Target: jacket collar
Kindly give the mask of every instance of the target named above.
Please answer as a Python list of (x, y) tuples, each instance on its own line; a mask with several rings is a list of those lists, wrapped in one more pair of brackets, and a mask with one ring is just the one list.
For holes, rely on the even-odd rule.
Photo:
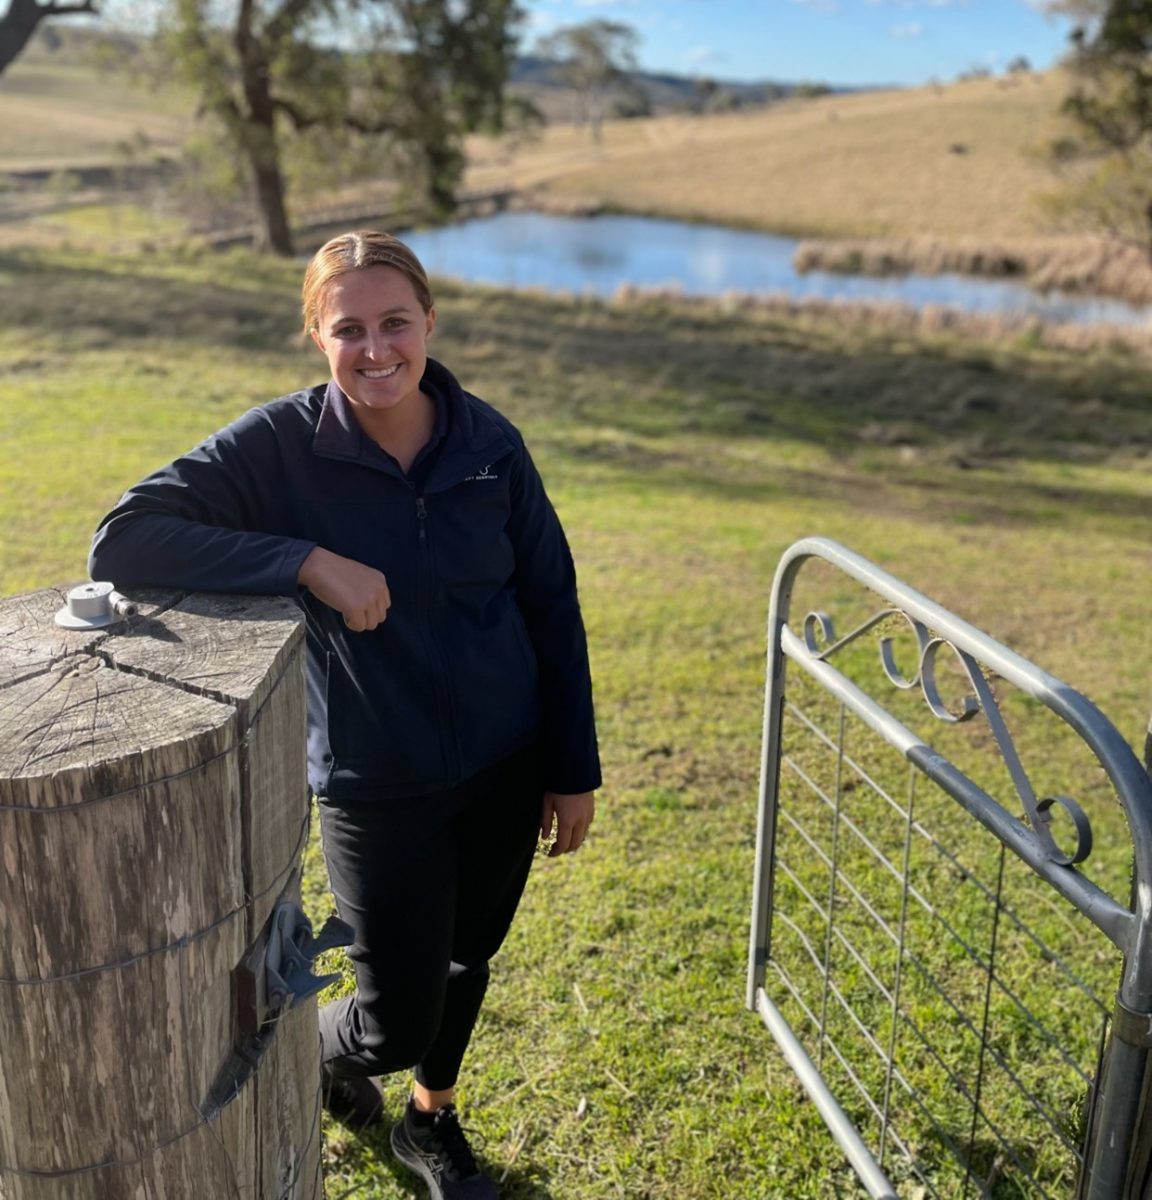
[[(428, 358), (421, 384), (446, 411), (441, 415), (447, 418), (447, 435), (426, 485), (426, 490), (438, 490), (455, 485), (480, 466), (502, 456), (514, 448), (507, 434), (495, 421), (475, 408), (453, 374), (439, 362)], [(404, 478), (397, 463), (364, 434), (354, 414), (351, 402), (332, 379), (327, 385), (313, 440), (313, 452), (322, 457), (353, 462)]]
[(364, 457), (371, 444), (364, 435), (352, 411), (351, 405), (334, 379), (327, 384), (313, 440), (313, 451), (321, 456), (356, 461)]

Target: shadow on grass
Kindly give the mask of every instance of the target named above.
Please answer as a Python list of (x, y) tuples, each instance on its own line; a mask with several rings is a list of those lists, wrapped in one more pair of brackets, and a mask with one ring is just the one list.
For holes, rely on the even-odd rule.
[(1111, 526), (1149, 520), (1149, 498), (1139, 491), (1071, 485), (1054, 486), (1021, 476), (1004, 460), (975, 472), (946, 462), (917, 465), (878, 461), (863, 469), (846, 463), (840, 468), (820, 470), (774, 463), (768, 468), (693, 453), (691, 447), (653, 448), (619, 441), (573, 443), (560, 437), (536, 440), (547, 447), (550, 462), (591, 462), (612, 475), (614, 487), (647, 491), (655, 487), (681, 493), (749, 503), (805, 500), (850, 506), (874, 515), (900, 515), (946, 525), (979, 525), (997, 527), (1048, 525), (1065, 527), (1073, 514), (1078, 525)]
[(63, 331), (67, 331), (67, 350), (119, 347), (143, 361), (149, 339), (184, 341), (209, 351), (214, 344), (254, 349), (283, 349), (299, 326), (297, 300), (286, 282), (292, 274), (289, 264), (249, 259), (244, 270), (234, 258), (198, 259), (141, 256), (137, 259), (104, 259), (105, 266), (60, 254), (49, 257), (28, 252), (0, 253), (0, 328), (30, 332), (29, 352), (46, 354), (50, 364), (60, 352)]
[[(669, 305), (647, 301), (627, 307), (442, 284), (436, 351), (467, 384), (487, 393), (514, 417), (555, 418), (650, 439), (681, 440), (695, 436), (806, 441), (847, 454), (878, 448), (942, 457), (960, 468), (993, 465), (1021, 457), (1057, 462), (1106, 460), (1120, 450), (1152, 455), (1152, 365), (1129, 355), (1036, 351), (1023, 346), (874, 330), (833, 317), (787, 318), (763, 312), (727, 312), (715, 303)], [(27, 353), (47, 360), (11, 363), (10, 368), (34, 375), (53, 368), (63, 335), (69, 351), (118, 349), (145, 369), (150, 354), (169, 358), (152, 339), (185, 344), (181, 353), (207, 356), (225, 346), (267, 354), (291, 354), (297, 337), (299, 264), (239, 254), (75, 260), (65, 253), (0, 253), (0, 329), (27, 332)]]
[[(326, 1193), (330, 1200), (369, 1200), (386, 1186), (388, 1195), (423, 1197), (427, 1195), (427, 1186), (419, 1176), (395, 1158), (391, 1149), (390, 1135), (395, 1116), (389, 1116), (382, 1125), (366, 1130), (355, 1131), (325, 1117), (324, 1130)], [(550, 1173), (538, 1164), (505, 1166), (484, 1153), (481, 1142), (476, 1142), (476, 1149), (480, 1164), (496, 1183), (502, 1200), (551, 1200)]]
[[(326, 1171), (325, 1191), (330, 1200), (368, 1200), (381, 1194), (380, 1189), (386, 1185), (389, 1193), (411, 1197), (427, 1197), (428, 1187), (418, 1175), (392, 1157), (386, 1133), (371, 1136), (366, 1144), (372, 1153), (358, 1153), (354, 1164), (346, 1161), (341, 1164), (341, 1172), (346, 1180), (348, 1168), (352, 1167), (357, 1183), (337, 1183), (335, 1170)], [(538, 1169), (528, 1170), (513, 1168), (505, 1173), (497, 1163), (482, 1163), (496, 1183), (501, 1200), (552, 1200), (553, 1194), (549, 1187), (547, 1174)]]

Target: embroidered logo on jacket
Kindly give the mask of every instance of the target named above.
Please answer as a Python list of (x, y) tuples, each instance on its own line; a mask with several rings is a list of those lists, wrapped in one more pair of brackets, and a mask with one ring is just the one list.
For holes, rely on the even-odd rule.
[(478, 473), (465, 477), (464, 482), (475, 481), (493, 481), (499, 479), (499, 475), (495, 473), (491, 473), (491, 463), (483, 467)]

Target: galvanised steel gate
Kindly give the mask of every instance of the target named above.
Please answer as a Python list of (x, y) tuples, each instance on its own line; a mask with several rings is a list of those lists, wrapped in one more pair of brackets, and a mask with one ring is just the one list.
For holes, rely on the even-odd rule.
[[(759, 822), (748, 976), (748, 1006), (759, 1012), (871, 1197), (1070, 1197), (1115, 1200), (1150, 1196), (1147, 1116), (1152, 1018), (1152, 781), (1128, 744), (1088, 699), (866, 560), (830, 540), (812, 538), (792, 545), (778, 566), (771, 603)], [(789, 623), (790, 606), (814, 582), (818, 598), (796, 632)], [(852, 616), (850, 632), (839, 634), (824, 611), (829, 601)], [(1101, 846), (1087, 875), (1094, 830)]]

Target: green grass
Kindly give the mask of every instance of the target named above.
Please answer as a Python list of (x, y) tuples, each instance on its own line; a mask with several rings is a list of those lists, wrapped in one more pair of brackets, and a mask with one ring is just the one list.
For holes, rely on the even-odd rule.
[[(607, 778), (589, 846), (571, 858), (537, 863), (520, 917), (499, 960), (461, 1090), (467, 1123), (485, 1134), (484, 1156), (510, 1200), (739, 1197), (799, 1200), (858, 1194), (823, 1128), (742, 996), (754, 841), (766, 603), (777, 557), (795, 538), (816, 532), (842, 540), (1090, 695), (1134, 742), (1147, 720), (1152, 641), (1147, 635), (1147, 548), (1152, 540), (1152, 475), (1147, 468), (1152, 367), (1132, 354), (1078, 353), (886, 332), (837, 321), (654, 302), (626, 307), (442, 287), (436, 353), (523, 428), (567, 527), (580, 570)], [(80, 579), (90, 530), (124, 487), (248, 406), (323, 377), (321, 359), (296, 337), (296, 266), (241, 255), (123, 258), (27, 252), (0, 257), (0, 584), (7, 593)], [(1028, 732), (1020, 734), (1040, 777), (1083, 800), (1098, 826), (1097, 873), (1122, 891), (1127, 855), (1108, 793), (1077, 755)], [(420, 1194), (409, 1177), (392, 1169), (383, 1135), (357, 1139), (333, 1124), (325, 1129), (328, 1194), (393, 1199)], [(1066, 910), (1056, 903), (1036, 918), (1059, 946), (1069, 945)], [(316, 847), (310, 849), (309, 903), (317, 916), (327, 910)], [(405, 1083), (393, 1079), (385, 1089), (390, 1110), (399, 1108)], [(1024, 1032), (1007, 1030), (1021, 1056), (1033, 1053)], [(1108, 979), (1115, 963), (1106, 954), (1095, 969)], [(1009, 710), (1026, 732), (1030, 711)]]
[(135, 203), (93, 203), (75, 205), (52, 213), (40, 219), (39, 224), (59, 229), (67, 236), (86, 235), (94, 239), (112, 240), (134, 238), (138, 239), (176, 237), (184, 231), (184, 222), (171, 216), (165, 216)]

